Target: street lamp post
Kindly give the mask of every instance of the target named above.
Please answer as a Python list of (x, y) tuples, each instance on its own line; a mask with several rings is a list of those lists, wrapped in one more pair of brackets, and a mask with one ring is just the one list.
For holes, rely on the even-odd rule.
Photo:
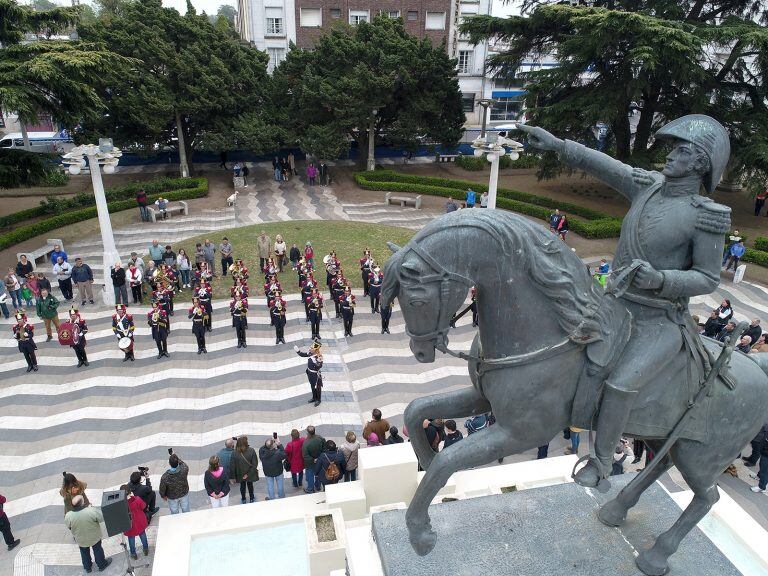
[(489, 99), (482, 99), (477, 102), (482, 107), (482, 120), (480, 136), (472, 142), (475, 156), (480, 157), (484, 156), (491, 165), (488, 192), (488, 209), (495, 209), (497, 196), (498, 180), (500, 158), (508, 153), (505, 146), (511, 148), (509, 155), (512, 160), (517, 160), (523, 147), (520, 143), (501, 136), (486, 134), (487, 114), (494, 101)]
[(378, 111), (376, 108), (373, 108), (370, 118), (368, 140), (368, 147), (367, 170), (370, 171), (375, 171), (375, 124)]
[(103, 248), (103, 263), (104, 285), (103, 300), (105, 305), (115, 306), (115, 298), (114, 291), (108, 289), (111, 279), (110, 270), (120, 258), (116, 247), (101, 174), (100, 165), (103, 165), (104, 172), (108, 174), (114, 173), (122, 153), (119, 149), (114, 147), (111, 139), (99, 139), (99, 145), (89, 144), (78, 146), (63, 156), (63, 163), (68, 166), (68, 171), (74, 175), (79, 174), (87, 165), (90, 170), (96, 203)]

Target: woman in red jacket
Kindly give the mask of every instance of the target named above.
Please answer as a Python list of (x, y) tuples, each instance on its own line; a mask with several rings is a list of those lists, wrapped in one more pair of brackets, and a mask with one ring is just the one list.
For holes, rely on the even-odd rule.
[(124, 532), (128, 539), (129, 547), (131, 558), (135, 560), (138, 558), (134, 539), (138, 536), (142, 544), (144, 557), (149, 555), (149, 546), (145, 530), (148, 526), (148, 522), (144, 511), (146, 504), (142, 499), (132, 494), (127, 484), (120, 487), (120, 489), (125, 491), (132, 522), (130, 529)]
[(292, 440), (285, 446), (286, 462), (290, 463), (290, 471), (294, 488), (301, 488), (303, 480), (304, 460), (302, 454), (302, 446), (305, 439), (301, 438), (297, 429), (292, 429), (291, 434)]

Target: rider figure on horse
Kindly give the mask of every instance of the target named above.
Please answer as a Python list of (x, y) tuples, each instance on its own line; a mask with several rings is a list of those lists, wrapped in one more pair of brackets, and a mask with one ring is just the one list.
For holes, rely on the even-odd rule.
[(596, 426), (595, 455), (574, 477), (579, 484), (593, 487), (610, 474), (614, 450), (625, 427), (638, 392), (661, 373), (674, 357), (687, 347), (692, 356), (703, 352), (698, 337), (689, 326), (688, 297), (711, 293), (718, 284), (725, 234), (730, 228), (730, 209), (698, 194), (702, 186), (710, 194), (720, 181), (730, 154), (728, 133), (717, 121), (702, 115), (688, 115), (672, 121), (657, 132), (655, 138), (669, 141), (672, 147), (661, 173), (634, 169), (600, 152), (568, 140), (561, 140), (539, 127), (519, 125), (519, 129), (528, 134), (531, 145), (538, 149), (555, 151), (565, 164), (599, 178), (622, 194), (632, 204), (623, 221), (614, 262), (614, 270), (607, 284), (606, 293), (618, 299), (632, 314), (634, 325), (632, 336), (605, 382)]

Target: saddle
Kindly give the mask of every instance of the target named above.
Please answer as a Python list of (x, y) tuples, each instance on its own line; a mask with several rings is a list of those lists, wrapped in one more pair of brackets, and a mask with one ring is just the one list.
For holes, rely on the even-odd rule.
[[(705, 378), (711, 354), (706, 352), (704, 344), (697, 334), (692, 334), (689, 326), (681, 325), (683, 344), (681, 350), (670, 363), (663, 376), (648, 383), (638, 394), (624, 432), (627, 436), (647, 438), (665, 438), (672, 430), (682, 415), (687, 410)], [(597, 417), (604, 383), (621, 356), (632, 335), (633, 325), (632, 315), (620, 300), (609, 294), (600, 294), (599, 299), (600, 306), (594, 312), (600, 316), (600, 332), (591, 334), (586, 344), (587, 363), (580, 376), (577, 391), (572, 408), (572, 425), (584, 429), (592, 429)], [(684, 438), (703, 442), (708, 432), (709, 397), (696, 406), (682, 434)], [(729, 388), (733, 387), (732, 377), (727, 372), (718, 379)], [(717, 348), (716, 343), (706, 346)]]

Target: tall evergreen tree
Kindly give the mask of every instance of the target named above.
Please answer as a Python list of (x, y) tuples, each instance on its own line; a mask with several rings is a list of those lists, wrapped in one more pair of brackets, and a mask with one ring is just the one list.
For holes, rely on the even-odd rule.
[(83, 119), (96, 117), (102, 113), (103, 106), (95, 88), (101, 76), (127, 62), (97, 43), (77, 41), (41, 40), (22, 43), (26, 35), (42, 33), (48, 35), (70, 27), (77, 22), (79, 11), (73, 8), (56, 8), (44, 11), (36, 11), (13, 0), (0, 0), (0, 109), (18, 113), (22, 125), (36, 122), (41, 114), (49, 114), (56, 120), (71, 128)]
[[(267, 80), (266, 70), (267, 56), (212, 24), (204, 14), (198, 15), (189, 2), (187, 12), (183, 17), (176, 10), (163, 8), (160, 0), (137, 0), (121, 6), (120, 12), (111, 16), (108, 22), (82, 27), (82, 38), (104, 41), (119, 53), (133, 56), (142, 62), (117, 79), (112, 79), (101, 87), (110, 112), (98, 121), (89, 123), (84, 127), (86, 132), (110, 134), (121, 145), (142, 148), (150, 152), (164, 146), (178, 148), (181, 164), (181, 173), (187, 176), (192, 153), (197, 149), (215, 147), (222, 151), (229, 148), (235, 136), (234, 121), (243, 114), (260, 109)], [(250, 148), (257, 148), (260, 134), (250, 133)]]
[(375, 136), (397, 132), (399, 144), (413, 145), (423, 137), (451, 145), (460, 139), (464, 118), (454, 60), (448, 57), (444, 46), (433, 47), (428, 39), (420, 40), (406, 32), (402, 20), (378, 16), (370, 23), (362, 23), (356, 27), (340, 26), (320, 38), (313, 50), (304, 50), (293, 46), (286, 59), (275, 72), (272, 84), (272, 102), (275, 115), (299, 141), (306, 152), (328, 158), (336, 157), (346, 149), (344, 141), (355, 140), (363, 157), (367, 154), (368, 128), (373, 123)]
[[(476, 42), (490, 38), (508, 43), (508, 49), (489, 59), (489, 65), (501, 79), (523, 81), (527, 90), (526, 103), (535, 121), (575, 139), (591, 139), (591, 129), (599, 119), (610, 123), (617, 157), (642, 165), (648, 163), (662, 143), (652, 141), (653, 131), (666, 121), (689, 112), (710, 114), (729, 128), (733, 146), (731, 172), (762, 182), (768, 174), (768, 114), (765, 91), (768, 56), (768, 31), (760, 24), (766, 17), (764, 2), (757, 0), (597, 0), (593, 7), (560, 5), (544, 0), (528, 0), (525, 5), (531, 16), (503, 18), (480, 16), (471, 19), (461, 27)], [(542, 55), (554, 55), (559, 66), (528, 73), (517, 72), (523, 60)], [(641, 105), (635, 134), (630, 131), (629, 113), (633, 100)]]

